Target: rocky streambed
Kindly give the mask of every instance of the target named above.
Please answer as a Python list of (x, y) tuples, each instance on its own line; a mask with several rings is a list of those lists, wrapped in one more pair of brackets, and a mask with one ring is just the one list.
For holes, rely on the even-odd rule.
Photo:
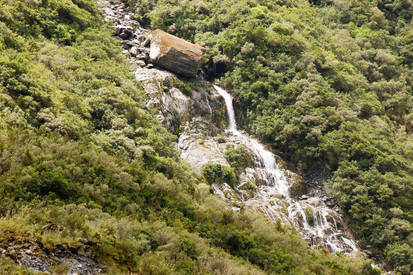
[(229, 166), (225, 153), (228, 147), (236, 148), (243, 147), (252, 157), (254, 162), (239, 173), (237, 183), (232, 186), (226, 183), (211, 185), (214, 192), (227, 202), (227, 205), (236, 211), (244, 207), (249, 207), (261, 213), (274, 222), (280, 221), (297, 229), (309, 243), (310, 247), (324, 247), (335, 253), (356, 254), (358, 250), (355, 241), (343, 220), (340, 209), (325, 195), (320, 187), (307, 190), (307, 193), (297, 195), (295, 191), (301, 189), (303, 180), (300, 176), (282, 167), (282, 161), (255, 139), (237, 129), (231, 95), (223, 89), (199, 78), (195, 80), (181, 80), (173, 73), (157, 68), (149, 59), (151, 32), (141, 27), (138, 21), (134, 20), (135, 15), (129, 11), (120, 1), (100, 1), (106, 20), (112, 22), (116, 34), (122, 42), (124, 52), (130, 56), (129, 60), (134, 66), (133, 70), (137, 80), (141, 81), (148, 96), (147, 105), (156, 106), (159, 110), (158, 119), (178, 136), (177, 148), (181, 153), (181, 157), (199, 171), (206, 165), (212, 163), (224, 166)]

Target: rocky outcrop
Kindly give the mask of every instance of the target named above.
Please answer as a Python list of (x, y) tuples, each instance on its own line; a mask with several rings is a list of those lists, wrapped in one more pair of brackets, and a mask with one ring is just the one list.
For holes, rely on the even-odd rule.
[[(70, 275), (75, 274), (81, 275), (94, 274), (101, 274), (105, 272), (105, 267), (97, 263), (95, 253), (92, 247), (93, 244), (85, 240), (80, 240), (81, 245), (77, 247), (69, 247), (66, 245), (59, 245), (52, 250), (44, 247), (42, 243), (36, 239), (32, 240), (28, 239), (20, 239), (14, 236), (13, 232), (9, 232), (5, 235), (1, 236), (0, 241), (0, 256), (4, 256), (11, 259), (18, 264), (23, 265), (35, 271), (49, 273), (54, 266), (59, 265), (65, 265), (66, 273)], [(52, 224), (48, 224), (49, 228), (55, 226)]]
[(204, 50), (201, 46), (191, 43), (160, 30), (156, 30), (152, 32), (152, 37), (150, 51), (150, 57), (151, 61), (163, 68), (184, 76), (191, 77), (195, 77), (201, 64), (201, 62)]
[(123, 52), (131, 57), (129, 61), (139, 67), (145, 67), (152, 68), (154, 65), (150, 63), (149, 56), (150, 48), (149, 50), (150, 42), (150, 31), (147, 30), (141, 27), (139, 22), (133, 19), (133, 14), (129, 12), (121, 1), (110, 1), (100, 0), (96, 2), (105, 14), (105, 21), (110, 21), (113, 23), (114, 35), (122, 40)]
[[(208, 83), (200, 81), (196, 89), (188, 89), (185, 91), (180, 86), (181, 81), (172, 73), (154, 68), (145, 68), (136, 68), (135, 75), (136, 79), (141, 82), (149, 99), (147, 105), (159, 109), (158, 118), (168, 129), (176, 134), (181, 134), (185, 131), (187, 122), (197, 126), (193, 128), (195, 131), (205, 133), (209, 135), (215, 135), (223, 130), (226, 125), (225, 103), (222, 99)], [(205, 123), (190, 123), (193, 121), (202, 121)]]
[[(177, 134), (185, 130), (185, 125), (193, 120), (202, 120), (206, 123), (196, 128), (204, 133), (215, 135), (225, 128), (226, 120), (225, 103), (208, 82), (201, 80), (192, 80), (193, 88), (180, 80), (173, 72), (188, 76), (195, 76), (199, 68), (204, 48), (158, 30), (151, 32), (141, 27), (139, 22), (133, 18), (137, 17), (127, 9), (121, 1), (97, 1), (105, 15), (105, 20), (113, 22), (116, 36), (122, 40), (124, 53), (129, 55), (129, 62), (134, 65), (133, 68), (136, 79), (141, 82), (148, 97), (147, 105), (159, 109), (158, 118), (168, 129)], [(157, 46), (159, 50), (159, 59), (155, 56)], [(153, 58), (149, 59), (150, 51)], [(157, 66), (163, 68), (155, 68), (155, 61)]]

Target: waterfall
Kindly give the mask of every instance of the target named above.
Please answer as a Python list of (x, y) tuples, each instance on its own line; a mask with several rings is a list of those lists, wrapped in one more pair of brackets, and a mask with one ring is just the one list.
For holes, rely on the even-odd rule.
[(255, 163), (256, 167), (260, 168), (260, 174), (267, 182), (271, 182), (271, 185), (275, 185), (278, 190), (278, 193), (282, 195), (287, 198), (289, 198), (289, 188), (288, 183), (284, 175), (278, 167), (274, 154), (264, 148), (265, 147), (256, 140), (241, 132), (237, 130), (237, 127), (235, 118), (235, 114), (232, 101), (233, 100), (230, 94), (223, 89), (218, 86), (213, 85), (216, 90), (225, 100), (228, 118), (228, 130), (245, 146), (252, 151), (255, 159)]
[[(280, 220), (295, 227), (309, 242), (312, 247), (324, 246), (332, 252), (341, 252), (349, 254), (357, 252), (357, 247), (352, 237), (343, 230), (342, 221), (339, 214), (334, 210), (326, 206), (323, 200), (316, 196), (298, 200), (290, 197), (289, 172), (280, 168), (273, 153), (269, 151), (257, 140), (238, 130), (233, 105), (233, 100), (230, 94), (218, 86), (214, 85), (215, 90), (225, 99), (228, 118), (227, 138), (231, 144), (240, 144), (252, 153), (254, 160), (254, 167), (246, 168), (245, 175), (251, 175), (261, 183), (254, 192), (252, 197), (246, 190), (242, 190), (244, 184), (240, 184), (234, 188), (241, 202), (246, 206), (254, 209), (262, 213), (270, 220), (274, 222)], [(181, 149), (181, 156), (193, 165), (206, 163), (204, 159), (216, 163), (224, 163), (226, 158), (211, 154), (209, 159), (204, 156), (207, 150), (220, 153), (220, 145), (212, 139), (205, 140), (199, 145), (199, 130), (191, 128), (196, 124), (186, 123), (185, 128), (189, 130), (185, 133), (180, 135), (177, 147)], [(112, 20), (120, 26), (133, 26), (140, 36), (145, 36), (147, 31), (139, 27), (139, 23), (126, 13), (123, 5), (119, 5), (115, 11), (110, 8), (103, 8), (106, 15), (105, 20)], [(146, 68), (141, 68), (135, 72), (136, 79), (144, 83), (150, 83), (146, 89), (148, 94), (156, 97), (152, 98), (158, 101), (157, 94), (152, 92), (153, 82), (166, 81), (168, 73), (162, 71)], [(227, 185), (224, 190), (217, 186), (213, 186), (215, 193), (225, 199), (225, 194), (231, 186)], [(144, 56), (151, 53), (146, 51), (145, 41), (138, 46)], [(204, 97), (210, 113), (213, 113), (208, 97)], [(191, 137), (192, 129), (196, 136), (193, 143)], [(175, 99), (185, 100), (184, 96), (180, 97), (175, 95)], [(136, 58), (131, 58), (132, 63), (136, 62)], [(233, 207), (234, 211), (241, 207)], [(308, 216), (311, 212), (312, 218)], [(196, 123), (202, 120), (195, 120)]]
[(235, 114), (233, 107), (233, 100), (230, 94), (228, 93), (223, 89), (218, 86), (214, 85), (213, 86), (220, 95), (224, 98), (226, 106), (228, 118), (228, 128), (230, 131), (237, 132), (237, 127), (236, 123)]
[[(248, 149), (252, 154), (254, 158), (254, 170), (256, 175), (264, 184), (255, 195), (253, 198), (245, 199), (242, 195), (241, 199), (246, 205), (251, 207), (264, 214), (266, 217), (274, 222), (279, 219), (292, 225), (310, 242), (310, 246), (315, 247), (323, 246), (327, 248), (333, 253), (341, 252), (352, 255), (358, 251), (354, 241), (341, 229), (336, 225), (342, 223), (340, 216), (335, 210), (328, 208), (321, 198), (317, 197), (306, 197), (306, 199), (300, 200), (295, 199), (290, 196), (290, 186), (287, 178), (286, 171), (280, 168), (273, 153), (268, 150), (257, 140), (238, 130), (237, 127), (233, 105), (233, 99), (229, 93), (218, 86), (213, 85), (216, 91), (223, 97), (225, 101), (228, 119), (228, 128), (226, 132), (233, 142), (240, 144)], [(283, 213), (283, 208), (287, 208), (287, 213)], [(242, 191), (236, 190), (239, 193), (243, 195)], [(313, 217), (306, 217), (311, 213)], [(240, 185), (235, 188), (240, 188)]]

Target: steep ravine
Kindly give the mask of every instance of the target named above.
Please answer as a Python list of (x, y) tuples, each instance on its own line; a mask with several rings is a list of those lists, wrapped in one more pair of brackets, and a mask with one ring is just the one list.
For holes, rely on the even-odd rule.
[(200, 80), (194, 81), (192, 85), (186, 85), (174, 74), (154, 67), (149, 60), (150, 35), (148, 30), (142, 28), (121, 2), (111, 1), (101, 1), (100, 3), (106, 17), (116, 28), (116, 33), (122, 41), (124, 52), (129, 55), (136, 78), (142, 83), (148, 96), (147, 104), (159, 107), (158, 119), (179, 136), (177, 146), (182, 158), (200, 171), (205, 164), (213, 163), (230, 166), (224, 155), (228, 144), (235, 148), (242, 147), (253, 156), (253, 167), (247, 167), (238, 177), (238, 182), (233, 188), (226, 184), (214, 184), (211, 188), (236, 211), (246, 206), (255, 209), (274, 222), (280, 220), (295, 227), (309, 241), (310, 247), (324, 247), (335, 253), (355, 254), (358, 250), (354, 240), (341, 217), (340, 209), (321, 192), (314, 192), (296, 197), (291, 195), (291, 188), (300, 184), (300, 177), (294, 173), (282, 168), (276, 156), (248, 134), (238, 130), (231, 96), (224, 90), (206, 81)]

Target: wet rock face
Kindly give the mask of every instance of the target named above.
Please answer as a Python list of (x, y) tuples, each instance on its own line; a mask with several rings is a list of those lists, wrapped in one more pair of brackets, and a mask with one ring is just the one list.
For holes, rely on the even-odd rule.
[(195, 77), (201, 64), (201, 62), (204, 50), (201, 46), (188, 42), (175, 36), (169, 34), (161, 30), (156, 30), (152, 32), (152, 37), (150, 51), (150, 60), (161, 67), (187, 77)]
[[(149, 99), (147, 102), (147, 106), (155, 107), (159, 109), (159, 113), (157, 117), (168, 129), (176, 134), (181, 134), (185, 131), (187, 122), (196, 125), (192, 129), (197, 133), (217, 134), (225, 127), (225, 104), (220, 96), (215, 93), (211, 86), (204, 82), (200, 82), (201, 87), (196, 90), (184, 93), (182, 89), (177, 86), (176, 82), (180, 81), (175, 75), (167, 71), (161, 70), (154, 68), (141, 68), (136, 69), (135, 74), (136, 79), (141, 82)], [(191, 123), (193, 121), (201, 121), (205, 122), (203, 124)]]
[(204, 134), (203, 128), (205, 129), (208, 122), (202, 118), (197, 118), (186, 124), (183, 132), (180, 136), (178, 142), (177, 147), (181, 152), (181, 158), (191, 164), (192, 167), (199, 171), (202, 171), (203, 166), (211, 162), (225, 166), (230, 166), (225, 157), (225, 143), (221, 143), (215, 138)]

